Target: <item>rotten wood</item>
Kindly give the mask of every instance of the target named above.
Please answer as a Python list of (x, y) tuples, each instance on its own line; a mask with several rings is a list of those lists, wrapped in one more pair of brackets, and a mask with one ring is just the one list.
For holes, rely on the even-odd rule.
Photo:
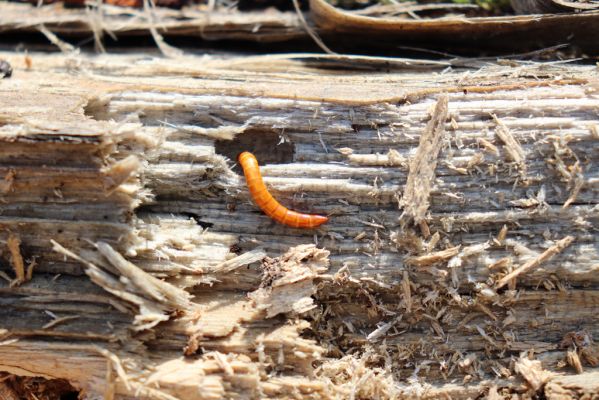
[[(19, 238), (23, 267), (36, 258), (30, 280), (18, 285), (0, 282), (0, 369), (12, 375), (64, 379), (89, 396), (162, 398), (287, 397), (298, 395), (316, 398), (363, 397), (470, 398), (494, 393), (503, 396), (526, 392), (532, 396), (573, 395), (596, 392), (596, 345), (585, 338), (566, 362), (574, 346), (562, 346), (574, 329), (587, 332), (579, 337), (599, 336), (599, 294), (597, 224), (597, 86), (595, 66), (526, 63), (445, 70), (446, 62), (402, 64), (396, 59), (390, 72), (357, 73), (333, 57), (302, 55), (203, 59), (187, 55), (177, 62), (140, 55), (65, 55), (29, 53), (30, 64), (19, 53), (1, 53), (14, 67), (13, 77), (0, 81), (0, 176), (5, 177), (0, 206), (1, 272), (13, 280), (9, 234)], [(326, 213), (331, 221), (314, 232), (276, 225), (253, 205), (233, 160), (239, 150), (253, 150), (261, 158), (273, 157), (260, 168), (266, 183), (283, 203), (296, 209)], [(415, 159), (439, 97), (446, 99), (447, 117), (436, 119), (438, 155), (421, 153), (428, 162), (426, 226), (401, 226), (400, 196), (414, 171), (407, 161)], [(525, 153), (526, 181), (512, 160), (502, 157), (505, 141), (497, 135), (494, 114)], [(386, 59), (354, 57), (351, 62), (382, 66)], [(516, 276), (518, 291), (495, 289)], [(573, 197), (573, 178), (584, 180)], [(404, 197), (403, 207), (419, 208)], [(576, 355), (583, 372), (576, 376)], [(576, 160), (585, 172), (577, 173)]]

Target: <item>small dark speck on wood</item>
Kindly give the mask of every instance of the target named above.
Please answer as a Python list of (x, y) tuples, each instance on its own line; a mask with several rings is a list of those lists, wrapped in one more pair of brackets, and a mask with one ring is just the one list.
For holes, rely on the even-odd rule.
[(410, 162), (408, 176), (401, 204), (404, 209), (402, 214), (399, 219), (403, 226), (412, 221), (416, 224), (420, 224), (423, 221), (429, 206), (430, 193), (434, 181), (438, 155), (443, 144), (443, 137), (445, 130), (445, 122), (448, 117), (448, 95), (443, 95), (438, 99), (430, 120), (420, 138), (419, 146), (414, 157)]
[(12, 68), (10, 64), (6, 61), (4, 60), (0, 60), (0, 79), (5, 78), (7, 78), (11, 77), (12, 73)]

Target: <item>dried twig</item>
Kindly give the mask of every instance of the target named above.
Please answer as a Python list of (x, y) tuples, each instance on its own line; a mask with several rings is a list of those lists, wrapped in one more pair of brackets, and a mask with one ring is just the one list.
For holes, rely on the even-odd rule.
[(301, 23), (304, 28), (309, 35), (322, 50), (326, 53), (332, 55), (338, 55), (328, 47), (322, 40), (314, 30), (310, 27), (305, 19), (300, 7), (298, 0), (291, 0), (297, 13)]

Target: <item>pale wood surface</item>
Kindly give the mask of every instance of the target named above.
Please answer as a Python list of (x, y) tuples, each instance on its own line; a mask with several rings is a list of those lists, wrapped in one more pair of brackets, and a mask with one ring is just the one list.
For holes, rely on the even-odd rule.
[[(599, 86), (595, 66), (538, 64), (483, 65), (449, 70), (446, 62), (388, 63), (384, 60), (303, 55), (217, 58), (186, 56), (176, 61), (139, 55), (31, 54), (32, 68), (27, 70), (23, 54), (1, 53), (16, 69), (11, 79), (0, 80), (0, 149), (2, 271), (12, 280), (14, 256), (5, 245), (10, 234), (20, 239), (24, 266), (37, 259), (30, 282), (2, 282), (0, 369), (15, 374), (65, 378), (91, 396), (164, 398), (277, 397), (359, 398), (416, 396), (464, 398), (488, 393), (543, 391), (547, 397), (592, 391), (597, 385), (572, 376), (574, 369), (565, 361), (569, 332), (598, 337), (599, 278), (598, 205)], [(412, 159), (439, 96), (447, 94), (448, 114), (424, 221), (417, 226), (400, 222), (402, 197)], [(261, 170), (273, 194), (289, 208), (332, 215), (331, 222), (312, 232), (278, 226), (253, 205), (232, 158), (246, 148), (265, 161)], [(577, 344), (586, 376), (593, 378), (594, 343), (582, 339)], [(497, 284), (511, 269), (533, 264), (499, 290)], [(519, 359), (521, 351), (541, 361), (539, 365)], [(569, 235), (573, 242), (543, 254)], [(363, 62), (371, 71), (351, 69)]]

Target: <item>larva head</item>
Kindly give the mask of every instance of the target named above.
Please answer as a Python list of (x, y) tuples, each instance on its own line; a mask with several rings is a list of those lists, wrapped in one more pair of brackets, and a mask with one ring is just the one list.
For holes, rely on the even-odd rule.
[(243, 162), (250, 159), (255, 159), (255, 157), (252, 153), (245, 151), (238, 155), (237, 159), (240, 164), (241, 164), (245, 163)]

